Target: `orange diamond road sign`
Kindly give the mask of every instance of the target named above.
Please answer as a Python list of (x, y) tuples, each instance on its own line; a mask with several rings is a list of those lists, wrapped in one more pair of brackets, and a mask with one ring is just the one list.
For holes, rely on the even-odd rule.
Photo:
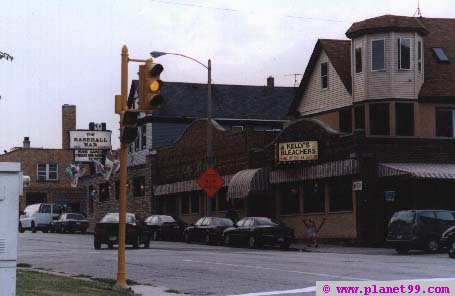
[(197, 182), (198, 185), (206, 192), (209, 197), (214, 197), (220, 188), (222, 188), (224, 184), (224, 180), (223, 179), (214, 168), (209, 167), (199, 178)]

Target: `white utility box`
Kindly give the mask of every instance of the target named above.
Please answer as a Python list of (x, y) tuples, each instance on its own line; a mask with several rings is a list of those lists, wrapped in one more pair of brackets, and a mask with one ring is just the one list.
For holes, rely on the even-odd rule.
[(14, 296), (16, 289), (16, 274), (17, 256), (18, 234), (19, 202), (19, 197), (22, 193), (23, 184), (20, 163), (8, 162), (0, 162), (0, 296)]

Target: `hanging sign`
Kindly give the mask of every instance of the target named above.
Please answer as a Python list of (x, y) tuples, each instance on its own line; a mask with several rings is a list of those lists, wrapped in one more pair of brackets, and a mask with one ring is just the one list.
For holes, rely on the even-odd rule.
[(111, 131), (96, 131), (78, 130), (69, 131), (70, 139), (70, 149), (102, 149), (111, 150)]
[(278, 161), (281, 162), (299, 161), (318, 160), (318, 141), (302, 141), (298, 142), (278, 143)]

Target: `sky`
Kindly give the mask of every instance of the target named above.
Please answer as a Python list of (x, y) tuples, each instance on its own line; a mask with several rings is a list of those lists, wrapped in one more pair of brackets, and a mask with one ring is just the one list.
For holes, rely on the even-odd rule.
[[(31, 147), (61, 148), (61, 107), (64, 103), (77, 105), (77, 129), (87, 129), (89, 122), (107, 122), (107, 128), (113, 131), (112, 142), (113, 148), (119, 148), (118, 115), (114, 113), (114, 96), (120, 93), (120, 53), (124, 43), (128, 46), (130, 58), (147, 59), (151, 51), (164, 51), (185, 54), (205, 63), (211, 58), (213, 84), (265, 85), (267, 76), (274, 76), (276, 86), (294, 86), (294, 73), (303, 74), (317, 38), (347, 39), (344, 34), (353, 22), (385, 14), (413, 16), (417, 8), (417, 0), (346, 0), (342, 1), (328, 0), (318, 1), (298, 0), (74, 0), (0, 0), (0, 50), (14, 56), (13, 62), (0, 59), (0, 153), (22, 145), (24, 136), (30, 137)], [(154, 60), (165, 66), (160, 78), (164, 81), (207, 83), (207, 71), (195, 62), (176, 56), (167, 55)], [(424, 17), (455, 18), (455, 0), (420, 0), (420, 8)], [(129, 81), (137, 79), (138, 63), (129, 63)]]

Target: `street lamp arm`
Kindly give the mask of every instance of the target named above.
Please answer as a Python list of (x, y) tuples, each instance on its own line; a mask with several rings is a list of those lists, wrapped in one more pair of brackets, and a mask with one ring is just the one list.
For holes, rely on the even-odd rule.
[(184, 57), (188, 59), (192, 60), (196, 62), (205, 68), (208, 69), (208, 66), (197, 60), (193, 58), (183, 54), (175, 53), (166, 52), (162, 52), (162, 55), (174, 55)]

